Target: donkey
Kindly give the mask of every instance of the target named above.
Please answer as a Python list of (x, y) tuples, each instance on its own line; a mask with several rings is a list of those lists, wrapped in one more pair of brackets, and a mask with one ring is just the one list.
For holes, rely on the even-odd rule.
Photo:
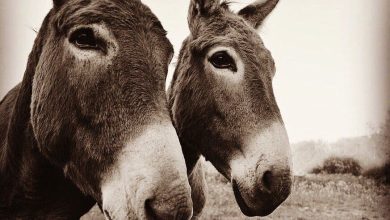
[(97, 202), (108, 219), (189, 219), (192, 214), (192, 203), (185, 163), (178, 137), (170, 119), (164, 87), (168, 66), (173, 54), (173, 49), (160, 22), (147, 6), (136, 0), (54, 0), (53, 7), (45, 18), (33, 46), (22, 82), (10, 91), (0, 103), (0, 219), (71, 219), (80, 218)]
[(201, 154), (214, 165), (221, 174), (231, 181), (236, 200), (242, 212), (248, 216), (265, 216), (274, 211), (290, 194), (292, 182), (289, 141), (273, 92), (272, 81), (275, 71), (275, 65), (271, 55), (264, 45), (256, 30), (277, 4), (278, 0), (257, 1), (236, 13), (229, 10), (229, 4), (218, 0), (191, 0), (188, 19), (191, 34), (183, 42), (175, 72), (168, 91), (168, 103), (172, 119), (182, 145), (191, 187), (194, 207), (194, 216), (200, 215), (205, 202), (205, 185), (200, 157)]

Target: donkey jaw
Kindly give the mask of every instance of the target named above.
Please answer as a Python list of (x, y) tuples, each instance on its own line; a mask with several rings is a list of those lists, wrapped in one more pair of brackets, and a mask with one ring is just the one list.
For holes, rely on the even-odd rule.
[(255, 208), (253, 208), (249, 207), (249, 206), (243, 197), (243, 196), (241, 193), (236, 181), (234, 179), (232, 182), (232, 186), (235, 198), (239, 207), (243, 214), (244, 214), (249, 217), (258, 216), (266, 216), (272, 213), (277, 207), (278, 206), (269, 207), (265, 207), (264, 204), (259, 205)]
[(191, 190), (187, 179), (185, 162), (181, 150), (178, 138), (171, 122), (156, 123), (147, 127), (142, 135), (126, 144), (126, 146), (118, 156), (117, 160), (109, 172), (103, 177), (102, 184), (102, 206), (107, 219), (161, 219), (165, 218), (172, 219), (189, 219), (192, 215), (192, 209)]
[(257, 216), (266, 216), (270, 214), (282, 203), (287, 199), (290, 192), (290, 188), (283, 189), (281, 195), (273, 195), (272, 192), (259, 192), (255, 193), (255, 202), (251, 201), (250, 197), (254, 195), (249, 195), (244, 192), (242, 193), (236, 181), (232, 179), (232, 186), (235, 198), (239, 207), (243, 214), (250, 217)]

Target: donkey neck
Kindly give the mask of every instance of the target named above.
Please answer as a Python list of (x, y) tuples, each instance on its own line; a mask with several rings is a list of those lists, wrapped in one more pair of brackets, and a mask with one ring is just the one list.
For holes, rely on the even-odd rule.
[(200, 158), (201, 154), (200, 152), (196, 150), (196, 148), (187, 143), (181, 143), (185, 160), (186, 165), (187, 169), (187, 174), (190, 175), (193, 171), (196, 165)]
[(63, 174), (62, 169), (53, 165), (39, 152), (35, 138), (31, 127), (30, 108), (32, 89), (32, 83), (38, 61), (44, 44), (49, 22), (51, 18), (52, 12), (50, 12), (44, 20), (40, 31), (36, 39), (28, 60), (27, 66), (22, 83), (13, 89), (0, 103), (1, 136), (0, 157), (0, 219), (33, 219), (37, 218), (42, 219), (69, 219), (78, 218), (89, 210), (95, 202), (93, 199), (84, 195)]
[(95, 202), (93, 199), (82, 194), (63, 174), (62, 169), (53, 165), (39, 152), (36, 141), (33, 134), (30, 121), (28, 99), (23, 95), (28, 94), (25, 81), (10, 91), (0, 103), (0, 213), (0, 219), (33, 219), (37, 218), (44, 219), (69, 219), (78, 218), (88, 211), (92, 207)]
[[(17, 124), (12, 124), (10, 112), (15, 113), (15, 109), (9, 110), (10, 106), (18, 106), (12, 101), (16, 101), (14, 96), (20, 93), (20, 86), (16, 86), (4, 99), (0, 106), (2, 118), (9, 121), (7, 139), (2, 133), (1, 138), (6, 141), (2, 145), (0, 152), (2, 156), (0, 170), (0, 219), (17, 218), (65, 218), (78, 218), (88, 211), (92, 207), (95, 202), (92, 198), (83, 195), (64, 175), (61, 169), (51, 164), (38, 150), (29, 120)], [(11, 134), (11, 132), (16, 130), (17, 125), (19, 134)], [(18, 137), (17, 142), (12, 136)]]

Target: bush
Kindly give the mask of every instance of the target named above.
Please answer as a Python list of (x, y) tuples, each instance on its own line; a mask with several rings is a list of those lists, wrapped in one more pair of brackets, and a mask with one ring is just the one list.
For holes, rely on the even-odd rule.
[(317, 174), (321, 174), (323, 171), (323, 167), (315, 167), (315, 169), (314, 167), (310, 173)]
[(356, 160), (351, 158), (347, 158), (331, 157), (324, 161), (323, 166), (317, 167), (313, 169), (312, 169), (311, 173), (317, 174), (321, 173), (332, 174), (351, 174), (355, 176), (357, 176), (361, 174), (362, 169), (360, 165)]
[(371, 178), (383, 183), (390, 184), (390, 162), (387, 162), (387, 163), (380, 167), (376, 167), (368, 170), (364, 173), (364, 176)]

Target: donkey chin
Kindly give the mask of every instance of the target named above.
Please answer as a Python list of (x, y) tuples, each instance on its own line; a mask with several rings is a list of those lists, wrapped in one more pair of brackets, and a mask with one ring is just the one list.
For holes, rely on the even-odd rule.
[(248, 216), (265, 216), (270, 214), (290, 195), (293, 180), (293, 176), (291, 172), (291, 168), (290, 149), (286, 131), (281, 124), (276, 123), (271, 126), (254, 135), (250, 135), (243, 147), (243, 156), (237, 156), (231, 162), (231, 180), (234, 193), (237, 202), (242, 212)]
[(121, 152), (119, 158), (115, 164), (105, 176), (102, 182), (102, 207), (104, 214), (107, 219), (181, 219), (186, 220), (192, 218), (192, 208), (191, 191), (186, 174), (186, 169), (184, 160), (176, 133), (173, 127), (167, 123), (167, 126), (151, 126), (139, 137), (126, 144), (126, 146)]

